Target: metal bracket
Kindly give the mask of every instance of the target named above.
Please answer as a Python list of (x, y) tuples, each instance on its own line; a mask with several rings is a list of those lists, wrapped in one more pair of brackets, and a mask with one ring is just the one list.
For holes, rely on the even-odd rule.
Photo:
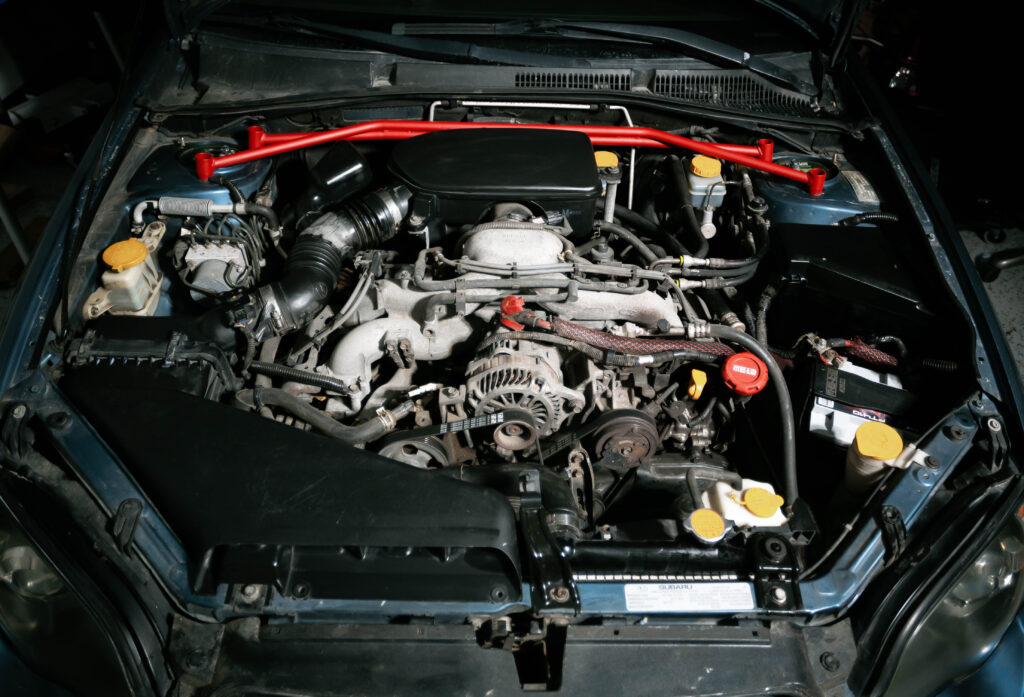
[(546, 523), (546, 513), (542, 507), (541, 495), (540, 474), (537, 470), (527, 470), (520, 475), (519, 484), (520, 500), (520, 525), (523, 539), (528, 549), (528, 562), (533, 590), (531, 594), (534, 610), (538, 612), (551, 611), (579, 613), (580, 599), (568, 564)]

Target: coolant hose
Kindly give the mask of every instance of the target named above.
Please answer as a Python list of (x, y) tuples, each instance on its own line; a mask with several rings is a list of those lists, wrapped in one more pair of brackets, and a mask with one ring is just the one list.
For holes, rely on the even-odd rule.
[(783, 465), (787, 506), (790, 513), (798, 496), (796, 450), (796, 431), (794, 410), (789, 392), (780, 368), (774, 358), (765, 347), (750, 335), (722, 325), (713, 324), (709, 326), (710, 336), (735, 343), (754, 354), (764, 362), (768, 369), (770, 380), (776, 392), (782, 426)]
[[(674, 235), (664, 230), (657, 224), (643, 215), (621, 205), (614, 205), (614, 214), (622, 222), (650, 235), (655, 235), (664, 243), (667, 252), (678, 256), (690, 253)], [(596, 202), (599, 213), (604, 210), (605, 201), (599, 198)]]
[(618, 237), (633, 246), (640, 255), (646, 262), (649, 268), (660, 257), (655, 253), (632, 232), (625, 228), (614, 223), (609, 223), (603, 222), (599, 224), (599, 230), (603, 233), (612, 236)]
[(394, 429), (399, 419), (415, 410), (415, 403), (409, 399), (393, 409), (384, 411), (364, 422), (351, 426), (342, 424), (323, 412), (286, 391), (275, 388), (257, 387), (236, 392), (236, 400), (250, 408), (258, 408), (264, 406), (275, 406), (283, 409), (322, 433), (350, 444), (363, 444), (373, 441)]
[(674, 181), (681, 200), (680, 204), (683, 221), (682, 229), (689, 238), (685, 245), (691, 249), (692, 256), (704, 258), (707, 254), (709, 247), (708, 241), (700, 231), (700, 225), (691, 201), (691, 194), (687, 175), (684, 164), (679, 157), (672, 155), (669, 159)]

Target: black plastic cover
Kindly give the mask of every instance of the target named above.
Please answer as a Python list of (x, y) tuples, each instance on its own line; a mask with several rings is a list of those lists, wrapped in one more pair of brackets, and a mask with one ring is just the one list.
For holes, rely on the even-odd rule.
[(228, 406), (169, 389), (139, 389), (75, 371), (62, 380), (61, 387), (113, 449), (181, 541), (194, 567), (193, 585), (202, 592), (222, 583), (273, 583), (285, 594), (297, 597), (483, 601), (516, 601), (521, 595), (515, 516), (506, 498), (493, 489), (436, 475), (319, 435), (304, 432)]
[(484, 128), (443, 131), (422, 135), (401, 142), (393, 149), (390, 165), (391, 173), (416, 193), (436, 196), (439, 208), (438, 213), (446, 224), (475, 224), (493, 203), (512, 201), (531, 203), (545, 210), (562, 212), (576, 233), (584, 233), (592, 227), (596, 208), (595, 202), (602, 190), (589, 137), (579, 132), (515, 128)]

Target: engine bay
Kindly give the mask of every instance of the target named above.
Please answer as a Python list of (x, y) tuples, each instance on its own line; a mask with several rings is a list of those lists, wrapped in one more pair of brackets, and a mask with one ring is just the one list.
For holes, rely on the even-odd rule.
[[(499, 604), (524, 598), (521, 583), (532, 584), (534, 607), (579, 606), (576, 584), (586, 581), (757, 581), (755, 598), (705, 600), (713, 610), (797, 609), (796, 579), (832, 550), (877, 488), (925, 456), (911, 447), (970, 390), (962, 321), (948, 301), (920, 234), (908, 224), (891, 174), (873, 166), (872, 144), (841, 140), (812, 154), (777, 144), (769, 162), (821, 177), (821, 191), (755, 167), (675, 148), (597, 145), (583, 132), (528, 127), (548, 123), (526, 109), (506, 121), (478, 112), (489, 127), (441, 129), (405, 137), (330, 140), (219, 168), (204, 181), (193, 173), (202, 160), (244, 151), (242, 137), (175, 132), (172, 124), (140, 134), (77, 259), (67, 302), (72, 335), (59, 368), (61, 384), (121, 456), (172, 526), (205, 530), (181, 536), (193, 559), (192, 589), (206, 594), (223, 585), (266, 584), (286, 598), (472, 599)], [(740, 153), (765, 148), (759, 134), (713, 126), (672, 124), (705, 144), (729, 139)], [(209, 527), (233, 505), (250, 512), (249, 526)], [(321, 501), (286, 493), (323, 486)], [(270, 503), (251, 492), (276, 487), (282, 496)], [(463, 594), (458, 584), (476, 575), (482, 579)]]

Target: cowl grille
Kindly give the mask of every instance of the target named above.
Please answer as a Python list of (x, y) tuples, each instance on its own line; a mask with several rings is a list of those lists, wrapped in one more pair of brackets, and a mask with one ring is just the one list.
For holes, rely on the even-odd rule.
[(515, 74), (515, 86), (522, 88), (561, 89), (576, 90), (598, 90), (629, 91), (631, 87), (631, 75), (628, 70), (618, 71), (595, 72), (591, 71), (541, 71), (519, 72)]
[(706, 105), (745, 110), (749, 112), (797, 115), (813, 115), (815, 110), (810, 97), (777, 86), (766, 80), (742, 71), (718, 70), (696, 70), (692, 71), (658, 71), (654, 79), (653, 92), (666, 97)]

